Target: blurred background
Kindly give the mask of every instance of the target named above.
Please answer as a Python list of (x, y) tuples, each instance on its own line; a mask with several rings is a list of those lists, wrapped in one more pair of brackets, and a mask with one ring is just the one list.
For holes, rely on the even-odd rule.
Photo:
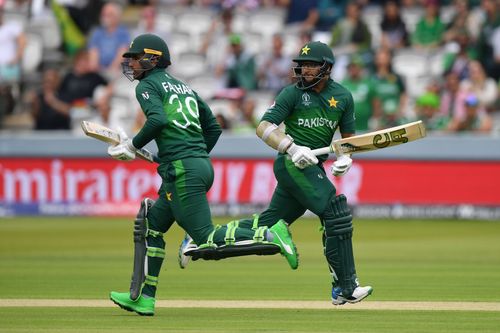
[(275, 153), (255, 136), (255, 126), (280, 90), (292, 81), (292, 60), (302, 45), (311, 40), (320, 40), (331, 46), (336, 58), (332, 78), (346, 86), (354, 96), (358, 132), (362, 133), (422, 119), (428, 130), (428, 138), (410, 144), (355, 156), (353, 168), (344, 178), (332, 179), (339, 191), (346, 194), (357, 216), (382, 218), (425, 217), (500, 219), (500, 35), (500, 0), (405, 0), (397, 1), (265, 0), (185, 1), (179, 0), (133, 1), (65, 0), (0, 0), (0, 216), (29, 215), (134, 215), (142, 196), (155, 196), (160, 182), (154, 166), (142, 161), (123, 163), (107, 158), (104, 144), (85, 137), (80, 127), (81, 120), (90, 120), (113, 128), (122, 127), (131, 135), (143, 125), (144, 117), (135, 98), (135, 86), (121, 74), (121, 55), (135, 36), (147, 32), (157, 34), (166, 40), (172, 56), (172, 65), (168, 71), (186, 82), (208, 102), (225, 132), (212, 154), (216, 176), (209, 196), (214, 215), (238, 215), (252, 213), (266, 207), (275, 185), (271, 164)]

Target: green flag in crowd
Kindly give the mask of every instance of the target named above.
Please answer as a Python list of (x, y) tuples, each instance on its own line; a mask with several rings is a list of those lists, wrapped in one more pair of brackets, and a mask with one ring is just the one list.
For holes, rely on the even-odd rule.
[(75, 54), (85, 46), (86, 40), (86, 36), (83, 34), (70, 16), (66, 8), (57, 3), (56, 1), (52, 0), (51, 5), (55, 16), (59, 24), (61, 30), (64, 48), (66, 53), (71, 56)]

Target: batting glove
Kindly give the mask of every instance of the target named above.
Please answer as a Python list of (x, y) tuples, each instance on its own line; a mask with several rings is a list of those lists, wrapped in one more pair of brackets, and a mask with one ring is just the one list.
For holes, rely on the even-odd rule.
[(352, 165), (352, 159), (348, 156), (350, 155), (339, 155), (336, 160), (331, 167), (331, 173), (335, 176), (339, 177), (344, 175), (348, 172)]
[(292, 161), (297, 168), (303, 169), (311, 165), (314, 165), (318, 163), (318, 160), (309, 147), (301, 146), (292, 143), (290, 147), (288, 148), (287, 152), (291, 157)]
[(119, 127), (118, 132), (120, 136), (120, 144), (113, 146), (108, 147), (108, 154), (113, 158), (118, 160), (127, 161), (135, 159), (136, 155), (136, 148), (133, 146), (132, 141), (127, 135), (123, 129)]

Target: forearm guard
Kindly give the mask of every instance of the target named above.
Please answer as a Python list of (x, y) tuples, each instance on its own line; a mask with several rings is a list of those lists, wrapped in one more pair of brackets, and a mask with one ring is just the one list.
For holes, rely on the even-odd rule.
[(279, 129), (277, 125), (266, 121), (261, 121), (257, 128), (256, 133), (259, 138), (260, 138), (268, 145), (281, 153), (285, 153), (292, 144), (294, 140), (289, 136)]

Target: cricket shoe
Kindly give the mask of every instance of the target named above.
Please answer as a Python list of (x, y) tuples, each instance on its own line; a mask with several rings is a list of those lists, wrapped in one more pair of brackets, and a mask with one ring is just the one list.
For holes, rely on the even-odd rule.
[(281, 253), (285, 257), (288, 262), (290, 266), (294, 270), (298, 268), (299, 262), (297, 250), (295, 244), (294, 244), (289, 230), (287, 225), (284, 220), (280, 220), (268, 230), (273, 234), (273, 238), (272, 242), (280, 247)]
[(357, 286), (354, 290), (351, 296), (347, 297), (343, 296), (341, 288), (337, 287), (332, 287), (332, 304), (337, 305), (342, 305), (346, 303), (355, 303), (359, 302), (370, 295), (374, 289), (370, 286), (364, 286), (366, 287)]
[(110, 299), (116, 304), (123, 309), (128, 311), (135, 312), (140, 315), (147, 316), (153, 316), (155, 307), (155, 298), (151, 297), (147, 297), (140, 295), (138, 299), (134, 301), (135, 300), (130, 299), (130, 293), (126, 292), (124, 293), (114, 292), (110, 292)]
[(197, 246), (194, 242), (192, 238), (186, 233), (184, 238), (179, 248), (178, 255), (178, 263), (180, 268), (182, 269), (186, 268), (191, 258), (191, 256), (185, 255), (186, 252), (191, 250), (197, 248)]

